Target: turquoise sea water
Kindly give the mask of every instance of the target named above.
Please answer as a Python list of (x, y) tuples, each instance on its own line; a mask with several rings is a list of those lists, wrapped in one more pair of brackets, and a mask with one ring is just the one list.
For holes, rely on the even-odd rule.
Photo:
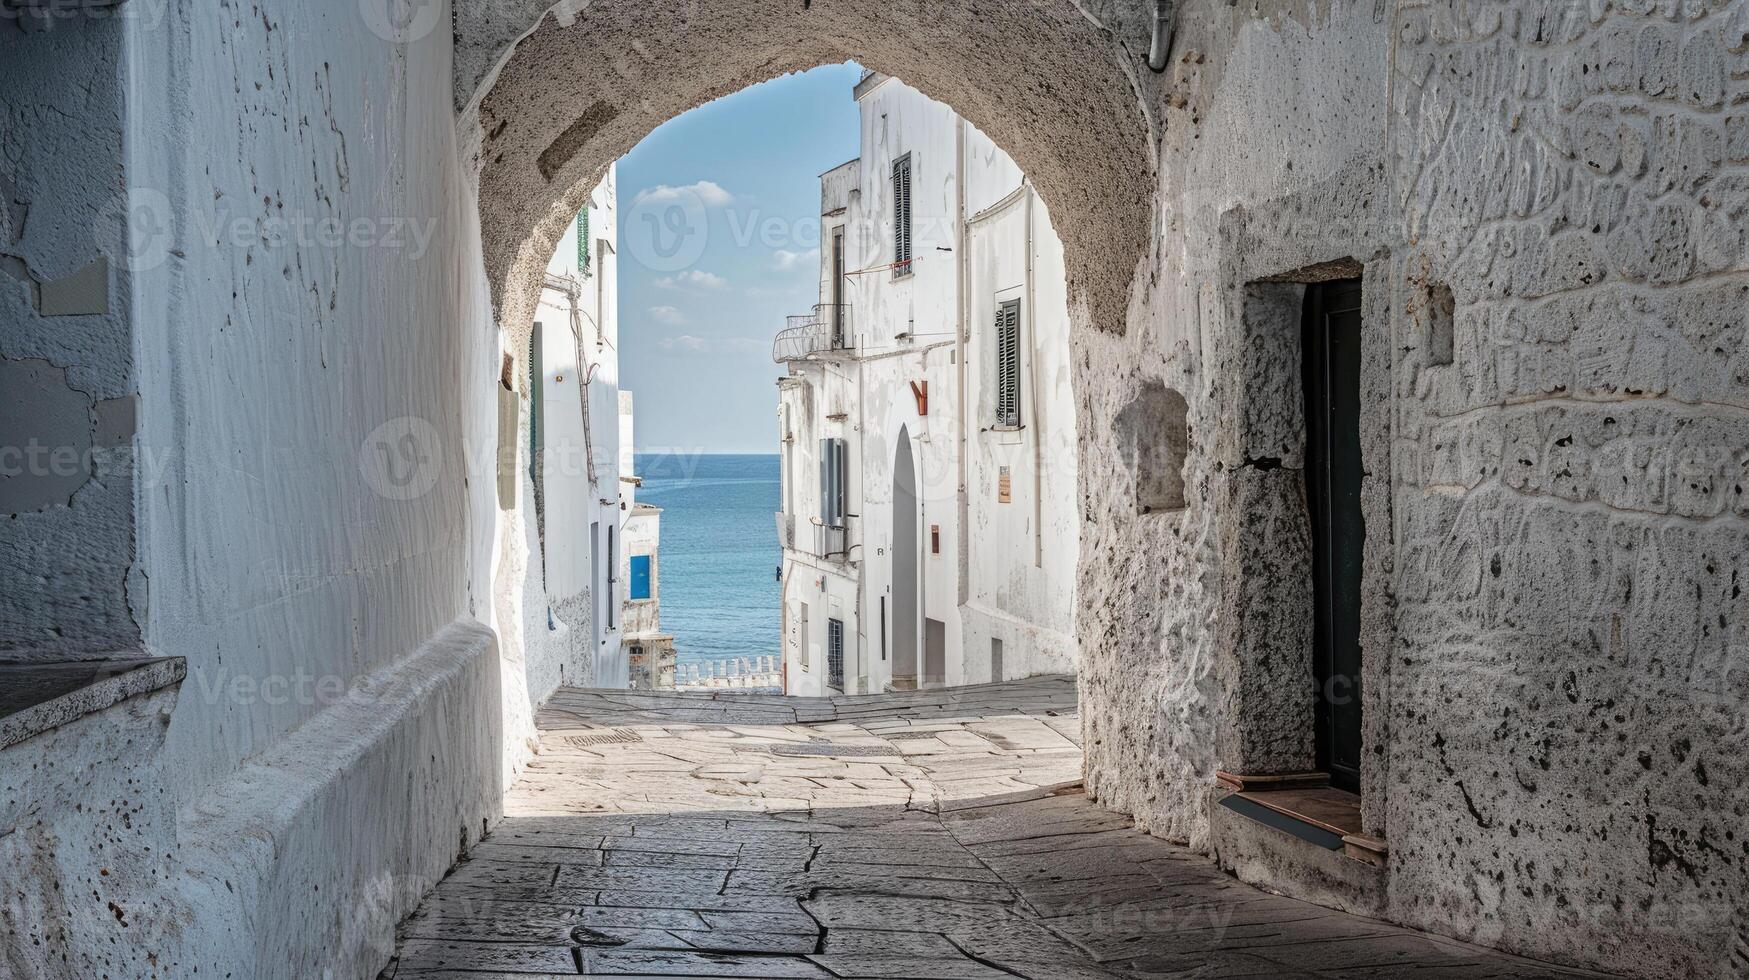
[(644, 481), (637, 491), (638, 500), (661, 508), (661, 617), (664, 630), (674, 635), (678, 662), (685, 663), (779, 653), (780, 589), (775, 574), (781, 558), (775, 531), (774, 513), (780, 509), (780, 458), (777, 454), (759, 455), (638, 453), (634, 470)]

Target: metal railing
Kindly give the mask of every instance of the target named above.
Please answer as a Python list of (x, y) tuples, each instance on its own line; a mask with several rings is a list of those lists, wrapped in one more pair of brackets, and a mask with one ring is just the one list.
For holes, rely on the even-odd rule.
[(806, 358), (819, 353), (850, 349), (850, 306), (843, 304), (818, 304), (810, 314), (787, 317), (787, 327), (776, 335), (773, 347), (773, 360), (778, 363)]

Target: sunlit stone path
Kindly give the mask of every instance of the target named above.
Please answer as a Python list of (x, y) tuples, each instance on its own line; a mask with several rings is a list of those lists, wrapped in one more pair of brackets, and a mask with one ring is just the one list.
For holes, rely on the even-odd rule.
[(831, 700), (751, 695), (562, 690), (541, 714), (542, 754), (507, 800), (507, 818), (405, 923), (397, 961), (383, 974), (396, 980), (516, 978), (543, 976), (822, 978), (1369, 977), (1536, 977), (1574, 974), (1258, 891), (1222, 874), (1203, 858), (1139, 832), (1079, 794), (1079, 726), (1073, 680), (1054, 676), (998, 685)]

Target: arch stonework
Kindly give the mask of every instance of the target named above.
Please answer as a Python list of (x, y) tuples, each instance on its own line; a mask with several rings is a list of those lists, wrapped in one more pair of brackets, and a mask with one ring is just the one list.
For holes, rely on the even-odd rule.
[(600, 0), (463, 5), (457, 11), (457, 101), (463, 108), (464, 143), (475, 146), (486, 270), (501, 324), (514, 331), (530, 317), (542, 271), (564, 228), (608, 166), (660, 124), (696, 106), (782, 74), (849, 60), (901, 79), (956, 110), (1008, 151), (1039, 189), (1057, 220), (1066, 251), (1071, 298), (1083, 321), (1121, 334), (1136, 272), (1147, 252), (1154, 181), (1151, 91), (1155, 77), (1142, 62), (1149, 36), (1134, 4), (1080, 5), (1064, 0), (979, 3), (972, 0), (820, 0)]
[[(552, 244), (601, 170), (667, 118), (768, 77), (851, 58), (948, 103), (1002, 146), (1038, 185), (1064, 244), (1069, 279), (1082, 524), (1076, 612), (1087, 792), (1148, 830), (1213, 854), (1239, 876), (1320, 901), (1537, 956), (1644, 972), (1707, 972), (1745, 932), (1725, 897), (1748, 888), (1744, 856), (1711, 845), (1744, 822), (1744, 668), (1749, 517), (1742, 446), (1749, 443), (1749, 351), (1741, 309), (1749, 261), (1735, 189), (1745, 163), (1749, 0), (1677, 4), (1486, 0), (1260, 0), (1178, 3), (1166, 73), (1144, 67), (1153, 3), (1086, 0), (571, 0), (508, 0), (457, 7), (457, 106), (478, 179), (485, 270), (501, 327), (517, 332)], [(1304, 853), (1227, 815), (1216, 774), (1264, 775), (1311, 765), (1310, 694), (1301, 637), (1311, 612), (1299, 318), (1305, 287), (1335, 277), (1365, 281), (1360, 399), (1364, 510), (1361, 815), (1364, 832), (1390, 841), (1386, 869)], [(1185, 395), (1189, 432), (1182, 511), (1139, 515), (1116, 421), (1151, 378)], [(1647, 749), (1599, 761), (1605, 737)], [(1696, 928), (1646, 908), (1704, 911)], [(1617, 717), (1600, 729), (1594, 706), (1608, 702)]]

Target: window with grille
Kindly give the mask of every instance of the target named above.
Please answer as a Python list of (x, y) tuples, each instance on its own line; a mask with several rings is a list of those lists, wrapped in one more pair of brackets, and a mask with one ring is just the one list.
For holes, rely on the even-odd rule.
[(996, 362), (995, 426), (1017, 428), (1021, 425), (1020, 380), (1020, 300), (1012, 300), (1000, 304), (995, 319), (994, 342)]
[(899, 277), (911, 274), (913, 257), (912, 212), (912, 159), (908, 153), (893, 163), (894, 225), (894, 276)]
[(832, 687), (841, 691), (844, 687), (844, 624), (842, 620), (834, 618), (828, 621), (828, 683)]

